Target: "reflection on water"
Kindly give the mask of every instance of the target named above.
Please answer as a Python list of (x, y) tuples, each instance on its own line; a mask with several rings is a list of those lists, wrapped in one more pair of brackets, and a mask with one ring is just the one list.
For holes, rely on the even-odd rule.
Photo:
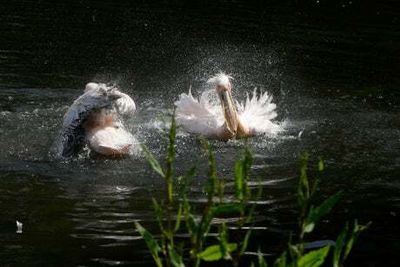
[[(106, 1), (53, 4), (45, 2), (16, 1), (4, 4), (0, 12), (0, 122), (0, 264), (48, 266), (71, 265), (122, 265), (147, 266), (152, 259), (134, 228), (133, 222), (138, 219), (151, 230), (155, 229), (150, 198), (163, 198), (163, 181), (153, 173), (141, 156), (117, 160), (89, 156), (86, 152), (71, 160), (57, 161), (52, 157), (51, 150), (62, 122), (62, 116), (88, 81), (118, 82), (124, 91), (130, 94), (138, 105), (138, 115), (128, 120), (128, 128), (161, 159), (165, 151), (164, 129), (168, 126), (168, 116), (179, 93), (186, 92), (190, 86), (197, 95), (207, 89), (204, 82), (213, 74), (223, 69), (234, 76), (235, 96), (241, 98), (255, 88), (271, 92), (277, 104), (278, 120), (284, 124), (286, 131), (275, 138), (253, 137), (248, 144), (254, 152), (253, 176), (250, 186), (256, 188), (259, 180), (263, 188), (263, 196), (257, 203), (256, 232), (265, 242), (255, 242), (267, 253), (275, 254), (284, 247), (290, 231), (296, 229), (294, 191), (297, 181), (297, 154), (308, 150), (314, 163), (320, 157), (324, 159), (327, 167), (321, 185), (321, 198), (343, 189), (343, 199), (328, 220), (323, 222), (313, 241), (324, 242), (335, 237), (345, 221), (359, 218), (361, 222), (374, 221), (371, 229), (362, 236), (349, 263), (366, 263), (376, 267), (384, 258), (387, 265), (394, 265), (400, 243), (398, 224), (400, 201), (398, 178), (400, 174), (399, 118), (398, 77), (394, 60), (399, 45), (395, 29), (399, 14), (391, 9), (391, 1), (382, 1), (382, 6), (351, 4), (344, 7), (326, 1), (319, 6), (298, 1), (272, 1), (270, 5), (237, 1), (222, 3), (216, 2), (199, 4), (165, 3), (118, 4)], [(177, 143), (177, 172), (182, 173), (192, 165), (198, 164), (199, 175), (192, 185), (190, 200), (197, 204), (205, 200), (202, 185), (207, 164), (198, 139), (179, 131)], [(244, 141), (211, 141), (219, 166), (219, 175), (226, 179), (228, 200), (232, 191), (232, 166), (245, 147)], [(16, 234), (16, 219), (25, 226), (22, 234)]]

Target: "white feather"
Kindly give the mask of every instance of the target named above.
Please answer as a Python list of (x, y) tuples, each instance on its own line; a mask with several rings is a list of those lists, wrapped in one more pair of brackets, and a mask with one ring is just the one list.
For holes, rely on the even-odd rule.
[(133, 135), (127, 131), (124, 127), (117, 127), (111, 126), (113, 127), (106, 127), (92, 132), (88, 132), (86, 139), (91, 149), (101, 154), (102, 154), (102, 150), (106, 148), (110, 148), (118, 151), (126, 147), (130, 147), (130, 150), (134, 149), (137, 142)]
[(176, 110), (176, 116), (178, 124), (182, 125), (185, 129), (187, 131), (191, 133), (204, 135), (205, 136), (212, 136), (217, 134), (218, 129), (224, 122), (223, 118), (222, 113), (218, 107), (211, 105), (208, 98), (206, 93), (203, 93), (199, 100), (195, 99), (192, 95), (191, 90), (187, 93), (189, 94), (183, 93), (179, 96), (179, 100), (175, 102)]
[(121, 94), (120, 92), (121, 98), (117, 99), (114, 104), (114, 106), (117, 112), (121, 115), (128, 115), (126, 116), (132, 115), (134, 114), (136, 110), (136, 106), (135, 103), (131, 97), (121, 92)]
[(258, 96), (255, 88), (251, 96), (247, 95), (245, 103), (237, 103), (238, 107), (238, 113), (241, 120), (250, 130), (256, 133), (276, 134), (284, 130), (279, 124), (272, 122), (272, 120), (276, 118), (277, 114), (275, 110), (276, 108), (276, 104), (272, 103), (273, 96), (269, 96), (267, 92), (262, 93)]
[(91, 82), (87, 84), (86, 84), (84, 92), (86, 93), (87, 92), (91, 90), (96, 90), (99, 86), (99, 84), (97, 83)]
[(100, 87), (109, 88), (115, 88), (113, 92), (117, 94), (121, 97), (115, 101), (113, 106), (120, 115), (132, 115), (136, 112), (136, 107), (135, 103), (132, 98), (128, 95), (119, 91), (116, 87), (107, 87), (107, 85), (102, 83), (97, 83), (91, 82), (87, 84), (86, 84), (84, 92), (87, 93), (87, 92), (99, 89)]
[(208, 79), (207, 83), (211, 84), (215, 86), (217, 85), (220, 86), (229, 86), (230, 84), (230, 80), (234, 79), (233, 78), (233, 77), (222, 72), (221, 72), (217, 74), (209, 79)]
[[(212, 92), (216, 96), (215, 90), (203, 92), (199, 100), (193, 98), (190, 89), (188, 94), (184, 93), (179, 96), (179, 100), (175, 102), (176, 107), (176, 114), (178, 123), (188, 132), (203, 135), (207, 137), (218, 137), (218, 134), (224, 131), (224, 122), (225, 122), (219, 100), (212, 102), (208, 92)], [(272, 101), (272, 97), (265, 92), (258, 95), (255, 89), (250, 97), (248, 94), (244, 103), (236, 102), (239, 118), (244, 127), (249, 128), (250, 135), (261, 134), (275, 135), (284, 129), (277, 123), (273, 122), (277, 115), (275, 110), (276, 106)], [(233, 77), (220, 73), (209, 79), (208, 83), (218, 86), (222, 86), (231, 87), (230, 81)]]

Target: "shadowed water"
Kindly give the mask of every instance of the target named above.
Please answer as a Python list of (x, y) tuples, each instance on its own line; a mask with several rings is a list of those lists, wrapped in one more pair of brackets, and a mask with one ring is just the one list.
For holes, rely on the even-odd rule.
[[(82, 93), (85, 84), (90, 81), (115, 82), (137, 102), (138, 114), (127, 121), (128, 127), (139, 141), (147, 146), (158, 158), (162, 159), (167, 141), (164, 133), (177, 96), (191, 87), (196, 96), (207, 89), (206, 80), (221, 69), (234, 76), (234, 96), (241, 99), (255, 88), (269, 91), (277, 105), (278, 121), (284, 124), (286, 131), (274, 138), (260, 136), (250, 139), (248, 144), (254, 153), (251, 187), (256, 188), (259, 180), (263, 188), (263, 197), (257, 202), (256, 231), (252, 253), (261, 247), (263, 252), (274, 254), (284, 249), (290, 232), (296, 229), (296, 205), (294, 191), (297, 181), (297, 155), (304, 150), (310, 153), (312, 166), (322, 157), (327, 165), (319, 192), (321, 199), (342, 189), (343, 197), (338, 206), (309, 241), (333, 240), (346, 222), (358, 218), (361, 223), (373, 222), (371, 228), (361, 235), (348, 266), (384, 266), (395, 265), (400, 244), (399, 216), (400, 208), (400, 172), (399, 61), (399, 11), (394, 8), (394, 1), (384, 0), (380, 4), (322, 0), (320, 4), (303, 1), (226, 1), (203, 1), (199, 4), (179, 2), (104, 2), (81, 1), (52, 4), (45, 1), (11, 1), (0, 8), (0, 266), (68, 266), (115, 265), (148, 266), (152, 260), (143, 241), (135, 230), (133, 221), (137, 220), (153, 231), (155, 227), (151, 198), (164, 198), (163, 181), (154, 174), (141, 156), (115, 160), (89, 155), (87, 150), (71, 160), (60, 161), (53, 158), (52, 149), (68, 106)], [(191, 201), (198, 204), (206, 200), (201, 187), (205, 177), (206, 159), (196, 138), (179, 131), (177, 142), (177, 171), (180, 175), (191, 166), (198, 165), (198, 175), (191, 188)], [(232, 191), (233, 163), (240, 157), (245, 145), (244, 141), (210, 142), (216, 154), (219, 175), (226, 179), (228, 196)], [(16, 234), (16, 219), (24, 224), (22, 234)]]

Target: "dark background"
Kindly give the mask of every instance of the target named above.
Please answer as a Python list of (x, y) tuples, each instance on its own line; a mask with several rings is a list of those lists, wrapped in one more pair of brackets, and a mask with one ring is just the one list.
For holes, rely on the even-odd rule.
[(345, 82), (358, 90), (368, 83), (368, 88), (377, 87), (386, 94), (396, 94), (399, 83), (399, 3), (394, 0), (370, 1), (327, 1), (177, 1), (82, 1), (61, 2), (43, 1), (7, 1), (0, 7), (1, 72), (0, 85), (4, 87), (74, 87), (99, 74), (122, 75), (125, 80), (140, 81), (156, 75), (168, 79), (179, 73), (189, 72), (192, 59), (192, 52), (199, 43), (229, 43), (238, 44), (275, 45), (282, 61), (282, 67), (288, 72), (297, 72), (310, 82), (322, 82), (329, 79), (338, 83)]
[[(125, 209), (137, 214), (139, 219), (150, 220), (150, 196), (133, 191), (126, 199), (120, 200), (122, 193), (113, 195), (100, 186), (92, 191), (91, 182), (114, 186), (115, 173), (106, 173), (121, 165), (128, 170), (117, 175), (129, 185), (138, 183), (146, 173), (144, 163), (94, 161), (82, 167), (79, 162), (61, 166), (48, 159), (49, 142), (56, 134), (64, 111), (88, 81), (116, 81), (132, 95), (143, 112), (138, 115), (141, 128), (156, 115), (153, 108), (169, 109), (180, 92), (186, 91), (190, 84), (203, 84), (206, 78), (220, 70), (234, 74), (236, 86), (251, 90), (255, 87), (265, 87), (274, 95), (280, 117), (298, 121), (276, 152), (262, 147), (260, 154), (267, 154), (266, 159), (257, 159), (269, 166), (256, 172), (260, 177), (285, 178), (296, 175), (296, 158), (299, 150), (306, 150), (316, 157), (321, 155), (327, 162), (327, 170), (320, 194), (324, 197), (339, 190), (344, 190), (344, 199), (316, 233), (315, 238), (327, 239), (335, 237), (345, 221), (359, 218), (362, 223), (372, 220), (374, 225), (360, 238), (347, 266), (398, 266), (399, 237), (400, 113), (400, 4), (397, 0), (363, 1), (322, 0), (316, 1), (273, 0), (263, 1), (103, 1), (2, 1), (0, 7), (0, 110), (9, 121), (0, 121), (1, 195), (2, 214), (0, 222), (2, 252), (0, 260), (17, 265), (108, 265), (106, 259), (139, 261), (144, 266), (151, 261), (142, 241), (115, 248), (104, 247), (102, 235), (122, 231), (125, 237), (134, 235), (132, 225), (122, 224), (110, 229), (102, 225), (97, 229), (100, 219), (107, 222), (111, 211), (117, 213)], [(272, 228), (260, 234), (265, 251), (281, 251), (285, 245), (288, 229), (295, 229), (293, 202), (287, 205), (284, 199), (297, 184), (293, 179), (286, 184), (270, 188), (271, 198), (280, 200), (269, 209), (260, 205), (261, 224)], [(232, 159), (238, 148), (232, 145), (221, 145), (217, 153), (229, 170)], [(22, 244), (14, 235), (15, 215), (24, 214), (27, 227)], [(151, 130), (146, 140), (152, 150), (158, 149), (161, 138)], [(185, 139), (189, 147), (183, 147), (184, 160), (190, 159), (198, 146)], [(300, 142), (289, 139), (303, 130), (304, 134)], [(154, 179), (150, 179), (146, 187), (152, 188)], [(97, 198), (97, 204), (91, 203), (92, 198)]]

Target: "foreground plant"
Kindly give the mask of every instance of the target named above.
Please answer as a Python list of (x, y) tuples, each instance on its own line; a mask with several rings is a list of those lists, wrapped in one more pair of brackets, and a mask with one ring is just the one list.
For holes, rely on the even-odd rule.
[[(289, 242), (287, 250), (275, 261), (274, 266), (303, 267), (318, 267), (328, 261), (329, 252), (332, 250), (332, 266), (337, 267), (342, 266), (349, 254), (356, 240), (360, 233), (369, 227), (370, 223), (366, 225), (361, 225), (355, 220), (351, 229), (346, 225), (339, 235), (334, 245), (330, 244), (314, 250), (305, 251), (305, 236), (313, 231), (318, 222), (331, 211), (334, 206), (338, 201), (341, 193), (339, 192), (331, 196), (318, 205), (313, 204), (313, 200), (318, 184), (318, 179), (313, 181), (308, 178), (307, 171), (308, 155), (303, 153), (300, 157), (300, 176), (297, 191), (297, 200), (299, 208), (299, 215), (298, 219), (299, 233), (297, 245)], [(318, 171), (321, 172), (324, 170), (324, 165), (321, 159), (318, 164)]]
[[(136, 228), (144, 239), (150, 251), (157, 266), (185, 266), (184, 259), (188, 258), (191, 266), (199, 266), (202, 261), (230, 260), (234, 265), (238, 265), (241, 257), (246, 250), (251, 231), (247, 230), (243, 240), (230, 241), (227, 227), (224, 222), (218, 228), (217, 241), (212, 244), (208, 237), (214, 218), (224, 215), (237, 216), (239, 228), (251, 222), (255, 206), (248, 203), (251, 193), (247, 186), (247, 182), (252, 161), (251, 153), (247, 150), (242, 160), (237, 161), (235, 165), (235, 200), (230, 202), (224, 201), (224, 180), (217, 177), (216, 163), (214, 155), (206, 141), (202, 140), (202, 144), (208, 159), (208, 172), (205, 190), (207, 200), (202, 209), (200, 218), (194, 212), (195, 207), (189, 202), (187, 189), (188, 185), (195, 173), (195, 168), (191, 168), (183, 177), (176, 177), (174, 168), (175, 154), (176, 121), (173, 117), (170, 129), (165, 168), (159, 163), (146, 147), (143, 147), (145, 157), (156, 172), (165, 179), (166, 191), (166, 199), (160, 202), (153, 198), (153, 203), (157, 220), (161, 235), (160, 241), (156, 239), (142, 226), (136, 221)], [(188, 255), (185, 255), (184, 242), (176, 242), (175, 237), (178, 232), (188, 234), (190, 242), (190, 249)], [(180, 180), (180, 187), (178, 192), (174, 192), (174, 185)]]
[[(196, 207), (188, 199), (188, 186), (195, 175), (195, 168), (191, 168), (184, 176), (177, 177), (175, 173), (175, 164), (176, 152), (175, 148), (176, 128), (176, 123), (173, 117), (169, 133), (169, 143), (164, 167), (159, 163), (146, 147), (143, 147), (144, 154), (154, 171), (165, 179), (165, 199), (161, 201), (153, 200), (153, 204), (161, 238), (157, 239), (141, 225), (136, 221), (136, 228), (145, 241), (157, 266), (198, 266), (203, 262), (226, 260), (231, 262), (233, 266), (238, 266), (247, 248), (251, 233), (255, 205), (249, 202), (252, 197), (258, 199), (261, 195), (261, 190), (253, 197), (247, 184), (252, 163), (252, 154), (246, 149), (243, 158), (235, 163), (235, 172), (234, 182), (235, 192), (233, 201), (226, 201), (224, 197), (224, 181), (217, 176), (216, 164), (214, 155), (206, 141), (202, 140), (202, 144), (208, 159), (208, 171), (205, 192), (207, 199), (201, 210), (197, 212)], [(308, 155), (304, 154), (300, 158), (300, 177), (297, 189), (297, 199), (299, 207), (299, 232), (296, 244), (289, 242), (288, 249), (277, 258), (273, 265), (280, 267), (288, 266), (293, 267), (320, 266), (327, 261), (329, 252), (332, 251), (332, 266), (337, 267), (342, 266), (344, 261), (348, 256), (359, 234), (369, 226), (359, 225), (356, 220), (350, 228), (348, 224), (339, 235), (332, 250), (330, 245), (312, 250), (305, 250), (305, 236), (313, 231), (316, 225), (322, 217), (328, 214), (339, 199), (340, 193), (333, 195), (317, 206), (313, 204), (313, 198), (318, 185), (318, 180), (311, 181), (308, 177), (307, 172)], [(236, 228), (243, 231), (243, 226), (248, 226), (242, 235), (234, 240), (230, 239), (228, 228), (224, 222), (219, 226), (216, 239), (210, 240), (209, 235), (213, 220), (219, 216), (237, 216)], [(257, 264), (252, 263), (253, 266), (266, 267), (267, 263), (260, 250), (257, 257)], [(177, 233), (188, 235), (189, 241), (176, 240)], [(318, 170), (323, 171), (324, 165), (320, 160)]]

